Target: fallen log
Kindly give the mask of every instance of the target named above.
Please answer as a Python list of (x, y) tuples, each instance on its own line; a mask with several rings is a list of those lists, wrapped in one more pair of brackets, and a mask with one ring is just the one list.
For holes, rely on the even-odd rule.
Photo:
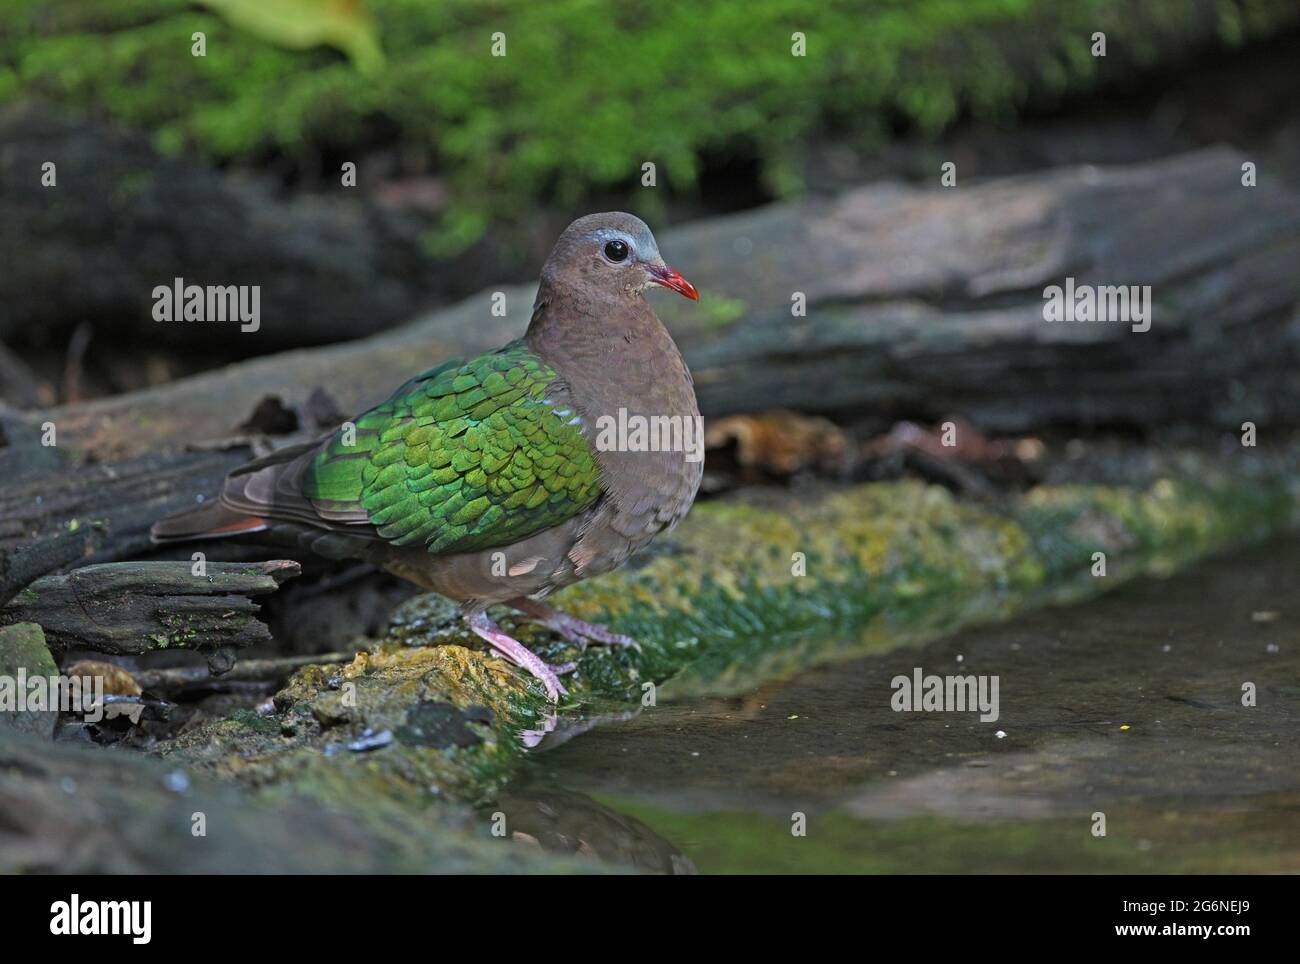
[(110, 464), (66, 465), (63, 452), (30, 445), (23, 463), (30, 474), (25, 480), (17, 469), (9, 474), (6, 485), (0, 488), (0, 607), (31, 581), (49, 572), (75, 565), (112, 561), (150, 551), (149, 527), (159, 517), (195, 504), (196, 496), (214, 491), (225, 474), (251, 456), (247, 447), (197, 452), (170, 451), (150, 454)]
[(49, 575), (32, 582), (0, 611), (0, 625), (29, 622), (41, 625), (48, 646), (56, 655), (72, 649), (87, 649), (114, 655), (139, 655), (152, 650), (182, 648), (203, 652), (214, 675), (232, 667), (236, 650), (272, 641), (269, 629), (255, 617), (260, 607), (250, 598), (272, 592), (285, 580), (300, 574), (298, 562), (278, 560), (263, 563), (203, 563), (199, 573), (191, 562), (128, 562), (85, 566), (63, 575)]
[(272, 686), (281, 684), (297, 670), (309, 665), (324, 665), (350, 662), (357, 654), (353, 653), (328, 653), (267, 659), (241, 659), (227, 672), (218, 676), (202, 666), (188, 666), (136, 671), (131, 676), (141, 688), (173, 697), (207, 691), (225, 691), (241, 686)]
[[(1138, 426), (1294, 423), (1300, 419), (1300, 339), (1293, 334), (1300, 289), (1300, 194), (1265, 176), (1258, 187), (1241, 186), (1243, 154), (1221, 147), (1129, 168), (1076, 167), (951, 189), (874, 184), (832, 199), (781, 204), (664, 233), (660, 246), (705, 294), (698, 306), (656, 298), (656, 305), (691, 363), (705, 417), (777, 407), (876, 421), (883, 427), (902, 417), (925, 421), (960, 413), (983, 431), (1020, 432), (1053, 424)], [(194, 440), (221, 438), (264, 396), (277, 396), (290, 408), (302, 406), (313, 390), (326, 385), (345, 413), (373, 404), (406, 377), (446, 357), (489, 349), (523, 333), (533, 300), (532, 286), (507, 286), (505, 316), (495, 316), (489, 291), (363, 341), (265, 357), (142, 392), (2, 419), (7, 436), (34, 435), (46, 420), (58, 426), (60, 444), (99, 460), (126, 458)], [(1142, 333), (1121, 322), (1045, 322), (1044, 289), (1069, 277), (1081, 285), (1151, 285), (1154, 302), (1151, 330)], [(0, 473), (22, 470), (10, 453), (0, 450)], [(805, 318), (790, 310), (800, 292), (808, 300)]]
[[(1073, 167), (953, 189), (871, 185), (832, 199), (782, 204), (665, 233), (661, 248), (706, 294), (698, 305), (661, 297), (655, 302), (692, 366), (705, 418), (781, 406), (884, 428), (902, 418), (931, 422), (959, 414), (985, 434), (1095, 425), (1144, 429), (1185, 425), (1210, 438), (1243, 422), (1286, 427), (1300, 423), (1300, 338), (1296, 337), (1300, 282), (1300, 194), (1266, 177), (1253, 189), (1241, 185), (1242, 154), (1221, 148), (1124, 168)], [(534, 289), (504, 287), (506, 314), (495, 316), (489, 291), (364, 341), (259, 358), (164, 386), (81, 405), (30, 412), (0, 411), (0, 477), (15, 487), (0, 494), (0, 592), (77, 561), (114, 559), (146, 548), (149, 521), (215, 489), (220, 476), (248, 455), (246, 448), (185, 454), (187, 444), (229, 437), (268, 396), (291, 416), (285, 427), (311, 429), (311, 397), (326, 387), (341, 413), (360, 411), (414, 373), (441, 359), (495, 347), (524, 331)], [(1069, 278), (1079, 285), (1151, 285), (1154, 302), (1150, 331), (1133, 331), (1131, 324), (1046, 322), (1043, 290)], [(70, 533), (72, 522), (90, 516), (104, 525)], [(799, 293), (807, 297), (806, 318), (790, 312)], [(57, 446), (40, 444), (50, 426), (57, 430)]]

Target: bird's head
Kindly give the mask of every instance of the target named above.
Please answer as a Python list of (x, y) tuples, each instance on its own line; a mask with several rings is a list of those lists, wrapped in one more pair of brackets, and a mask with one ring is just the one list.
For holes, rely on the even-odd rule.
[(631, 294), (644, 292), (650, 285), (662, 285), (692, 300), (698, 300), (699, 294), (692, 284), (664, 262), (650, 228), (636, 216), (621, 212), (607, 212), (585, 216), (575, 221), (562, 233), (542, 270), (543, 281), (552, 285), (580, 285), (609, 293), (624, 292)]

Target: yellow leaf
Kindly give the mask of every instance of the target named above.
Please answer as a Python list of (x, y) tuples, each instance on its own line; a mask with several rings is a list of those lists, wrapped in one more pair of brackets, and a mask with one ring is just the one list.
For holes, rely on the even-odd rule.
[(378, 39), (377, 26), (360, 0), (199, 0), (234, 26), (273, 44), (290, 49), (303, 50), (324, 45), (331, 46), (345, 53), (360, 72), (371, 74), (383, 66), (384, 58)]

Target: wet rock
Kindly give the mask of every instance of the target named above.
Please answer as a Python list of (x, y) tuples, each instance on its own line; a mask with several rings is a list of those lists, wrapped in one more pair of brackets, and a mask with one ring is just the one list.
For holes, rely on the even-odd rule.
[(484, 739), (482, 732), (469, 724), (492, 724), (492, 713), (487, 707), (475, 705), (460, 709), (449, 703), (422, 701), (408, 709), (405, 724), (397, 730), (396, 736), (403, 744), (441, 748), (453, 746), (466, 747), (478, 744)]
[(392, 639), (409, 640), (415, 645), (428, 645), (441, 639), (449, 640), (461, 636), (463, 628), (458, 606), (449, 599), (435, 594), (427, 593), (415, 597), (398, 608), (391, 617), (388, 635)]
[(542, 700), (530, 695), (529, 682), (497, 658), (457, 645), (418, 647), (386, 642), (342, 665), (306, 667), (294, 675), (274, 699), (275, 716), (264, 721), (269, 733), (243, 726), (233, 718), (196, 727), (164, 750), (165, 756), (258, 786), (284, 782), (299, 792), (329, 800), (363, 785), (382, 793), (427, 800), (430, 793), (475, 801), (496, 790), (509, 772), (519, 751), (513, 732), (532, 723)]

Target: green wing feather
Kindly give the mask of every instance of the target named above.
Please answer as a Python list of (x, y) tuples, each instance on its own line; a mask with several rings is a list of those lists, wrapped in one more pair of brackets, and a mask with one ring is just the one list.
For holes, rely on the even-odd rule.
[(598, 468), (575, 412), (550, 397), (548, 391), (557, 374), (519, 341), (467, 362), (451, 361), (407, 382), (386, 401), (355, 420), (355, 438), (340, 429), (304, 471), (303, 492), (307, 498), (334, 511), (362, 510), (383, 539), (394, 545), (425, 544), (431, 554), (458, 553), (508, 544), (567, 520), (595, 502), (600, 493)]

